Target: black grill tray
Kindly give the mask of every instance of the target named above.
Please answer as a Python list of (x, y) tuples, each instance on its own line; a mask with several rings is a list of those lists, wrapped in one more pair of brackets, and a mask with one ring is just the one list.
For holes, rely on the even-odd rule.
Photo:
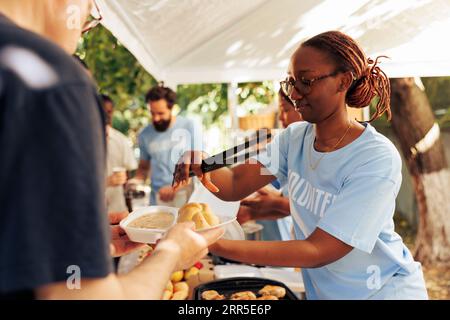
[(278, 281), (261, 278), (247, 277), (237, 277), (233, 278), (230, 278), (218, 280), (202, 284), (198, 286), (194, 289), (194, 293), (193, 298), (196, 300), (202, 300), (201, 296), (202, 292), (210, 290), (214, 290), (223, 295), (228, 299), (234, 293), (244, 291), (251, 291), (259, 297), (258, 291), (266, 285), (273, 285), (282, 287), (286, 289), (286, 294), (284, 298), (279, 300), (298, 300), (297, 296), (284, 284)]

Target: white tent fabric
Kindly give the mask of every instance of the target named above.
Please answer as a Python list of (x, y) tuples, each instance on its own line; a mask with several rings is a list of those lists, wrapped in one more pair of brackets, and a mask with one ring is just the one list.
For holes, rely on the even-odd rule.
[(354, 37), (363, 47), (371, 58), (377, 55), (387, 55), (392, 59), (383, 61), (383, 67), (390, 77), (419, 76), (450, 76), (450, 43), (447, 39), (450, 29), (450, 0), (348, 0), (344, 1), (330, 0), (97, 0), (105, 18), (103, 23), (130, 51), (154, 77), (171, 85), (191, 83), (242, 82), (281, 79), (285, 77), (290, 55), (301, 42), (318, 33), (329, 30), (340, 30)]

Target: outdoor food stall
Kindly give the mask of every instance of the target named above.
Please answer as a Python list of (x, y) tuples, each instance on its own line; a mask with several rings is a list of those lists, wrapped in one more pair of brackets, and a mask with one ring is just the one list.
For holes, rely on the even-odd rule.
[[(257, 300), (302, 299), (304, 295), (304, 289), (300, 270), (292, 268), (273, 268), (264, 266), (248, 265), (226, 259), (210, 254), (188, 269), (174, 272), (163, 294), (163, 300), (182, 300), (186, 299), (205, 300), (223, 300), (227, 299), (240, 300)], [(142, 249), (123, 257), (119, 264), (118, 272), (123, 274), (128, 272), (138, 265), (146, 257), (152, 253), (151, 245), (164, 235), (166, 230), (178, 222), (193, 221), (196, 226), (196, 230), (206, 230), (212, 228), (222, 227), (226, 230), (223, 238), (231, 240), (244, 240), (248, 237), (241, 226), (236, 220), (236, 216), (239, 206), (239, 202), (224, 202), (213, 195), (199, 183), (196, 187), (187, 204), (179, 209), (165, 206), (146, 206), (133, 211), (126, 219), (122, 220), (121, 225), (131, 240), (150, 244)]]

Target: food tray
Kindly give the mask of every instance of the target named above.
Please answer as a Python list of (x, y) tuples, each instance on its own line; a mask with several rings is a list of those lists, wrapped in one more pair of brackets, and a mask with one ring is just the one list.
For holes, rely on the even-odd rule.
[(260, 278), (248, 277), (234, 277), (236, 278), (231, 278), (213, 281), (198, 286), (194, 289), (193, 300), (203, 300), (201, 296), (202, 292), (210, 290), (216, 290), (219, 294), (224, 295), (227, 300), (234, 293), (244, 291), (252, 291), (255, 295), (259, 296), (257, 292), (266, 285), (270, 285), (279, 286), (285, 288), (286, 292), (285, 297), (279, 300), (298, 300), (297, 296), (284, 284), (280, 282), (272, 280)]

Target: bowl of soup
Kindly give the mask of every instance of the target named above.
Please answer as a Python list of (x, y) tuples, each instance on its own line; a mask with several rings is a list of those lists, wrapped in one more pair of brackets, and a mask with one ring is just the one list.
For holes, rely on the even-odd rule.
[(144, 207), (132, 212), (129, 216), (120, 222), (120, 227), (125, 230), (130, 240), (134, 242), (145, 243), (149, 244), (156, 243), (165, 233), (169, 229), (176, 223), (178, 208), (163, 206), (150, 206), (148, 207)]

